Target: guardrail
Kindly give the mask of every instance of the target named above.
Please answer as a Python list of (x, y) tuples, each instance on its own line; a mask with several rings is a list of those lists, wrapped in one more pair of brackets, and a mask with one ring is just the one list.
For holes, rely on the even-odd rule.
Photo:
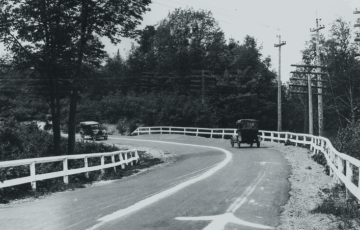
[[(30, 169), (30, 175), (25, 177), (17, 178), (3, 181), (2, 183), (0, 180), (0, 188), (8, 187), (27, 183), (31, 183), (32, 189), (35, 190), (36, 188), (36, 181), (59, 177), (63, 177), (64, 183), (68, 184), (68, 176), (71, 175), (81, 173), (85, 173), (86, 177), (88, 177), (88, 172), (97, 170), (101, 170), (102, 175), (104, 173), (104, 169), (113, 167), (116, 172), (116, 166), (120, 165), (123, 170), (127, 164), (131, 165), (136, 164), (139, 160), (138, 150), (134, 149), (131, 150), (110, 152), (106, 153), (92, 153), (88, 154), (68, 155), (48, 157), (27, 159), (8, 161), (0, 162), (0, 168), (13, 167), (18, 166), (29, 165)], [(63, 166), (63, 170), (44, 174), (36, 174), (36, 165), (38, 164), (54, 162), (58, 162), (62, 160)], [(68, 169), (68, 160), (75, 160), (78, 159), (84, 159), (84, 168)], [(88, 158), (94, 158), (96, 157), (100, 157), (100, 165), (88, 167)], [(105, 164), (105, 157), (111, 157), (111, 163)], [(119, 162), (114, 160), (116, 160), (115, 156), (118, 155)]]
[(228, 136), (232, 136), (236, 134), (236, 129), (229, 129), (231, 128), (226, 129), (216, 128), (212, 129), (208, 128), (204, 128), (184, 127), (178, 127), (164, 126), (161, 126), (157, 127), (140, 127), (135, 130), (132, 134), (132, 135), (137, 134), (135, 135), (150, 134), (180, 134), (198, 136), (208, 136), (211, 138), (216, 137), (220, 137), (224, 139), (224, 138)]
[[(315, 154), (323, 154), (327, 161), (327, 163), (330, 169), (330, 176), (332, 176), (335, 183), (344, 183), (347, 189), (347, 197), (351, 193), (360, 201), (360, 161), (346, 154), (338, 152), (327, 138), (306, 134), (302, 134), (287, 132), (280, 132), (259, 130), (262, 141), (279, 142), (277, 143), (289, 141), (295, 144), (295, 146), (304, 146), (310, 149)], [(220, 129), (218, 128), (214, 129), (206, 128), (180, 127), (161, 126), (157, 127), (139, 127), (132, 133), (133, 135), (150, 134), (180, 134), (198, 136), (203, 136), (212, 138), (217, 137), (225, 138), (236, 134), (236, 129)], [(355, 168), (357, 168), (358, 174), (356, 182), (354, 175)]]

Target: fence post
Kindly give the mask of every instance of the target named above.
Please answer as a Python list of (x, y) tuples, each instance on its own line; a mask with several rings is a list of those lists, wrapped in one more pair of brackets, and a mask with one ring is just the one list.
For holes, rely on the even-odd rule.
[(271, 142), (275, 142), (273, 140), (274, 134), (273, 136), (273, 132), (271, 132)]
[(214, 137), (213, 136), (213, 129), (211, 129), (211, 133), (210, 138)]
[(321, 140), (321, 152), (325, 153), (325, 141), (323, 140)]
[(102, 166), (101, 170), (101, 174), (104, 174), (105, 172), (104, 167), (103, 169), (104, 165), (104, 155), (102, 155), (101, 158), (101, 166)]
[[(119, 158), (122, 163), (124, 160), (123, 153), (120, 152), (119, 154)], [(125, 163), (121, 164), (121, 169), (125, 169), (125, 164), (123, 164)]]
[[(353, 167), (351, 163), (350, 162), (346, 160), (346, 177), (352, 184), (353, 180)], [(347, 188), (346, 190), (346, 199), (349, 199), (350, 197), (350, 192)]]
[(169, 129), (169, 134), (171, 134), (171, 126)]
[(296, 145), (295, 145), (297, 148), (298, 144), (298, 135), (295, 135), (296, 137), (295, 141), (296, 139)]
[[(319, 147), (319, 139), (316, 139), (316, 146)], [(319, 153), (319, 149), (317, 147), (316, 152), (317, 155)]]
[(226, 130), (222, 130), (222, 139), (224, 139), (225, 131)]
[(135, 153), (136, 163), (137, 165), (140, 161), (140, 158), (138, 152), (137, 148), (136, 150), (135, 148)]
[[(344, 170), (343, 159), (341, 159), (341, 158), (337, 156), (337, 158), (338, 168), (341, 173), (344, 174)], [(339, 184), (340, 180), (338, 177), (338, 182)]]
[(68, 184), (68, 174), (67, 176), (68, 168), (68, 160), (66, 157), (63, 161), (63, 171), (64, 175), (63, 180), (65, 184)]
[(198, 136), (199, 129), (196, 129), (196, 136)]
[(150, 136), (151, 132), (151, 128), (150, 126), (148, 131), (150, 132), (148, 133)]
[[(112, 163), (115, 163), (115, 156), (113, 153), (111, 156)], [(116, 172), (116, 166), (114, 166), (114, 172)]]
[(126, 154), (130, 154), (130, 158), (131, 162), (130, 160), (130, 165), (133, 166), (132, 156), (133, 158), (133, 152), (129, 152)]
[(30, 165), (30, 175), (32, 179), (31, 184), (32, 190), (35, 191), (36, 189), (36, 175), (35, 164), (37, 163), (33, 162)]
[(162, 134), (162, 127), (160, 127), (160, 134)]
[(184, 135), (186, 135), (186, 128), (184, 128)]
[(126, 151), (123, 156), (125, 156), (124, 159), (124, 161), (126, 162), (125, 166), (126, 165), (128, 164), (127, 160), (128, 162), (128, 156)]
[[(84, 168), (88, 168), (88, 157), (84, 157)], [(88, 178), (89, 178), (89, 172), (85, 172), (85, 177)]]

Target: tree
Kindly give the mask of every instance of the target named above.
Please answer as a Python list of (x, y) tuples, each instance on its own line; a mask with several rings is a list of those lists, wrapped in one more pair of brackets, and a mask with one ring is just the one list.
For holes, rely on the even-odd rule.
[[(359, 99), (360, 93), (359, 89), (360, 83), (360, 64), (355, 58), (355, 53), (358, 52), (358, 48), (354, 42), (352, 42), (352, 32), (350, 23), (345, 22), (343, 19), (339, 18), (331, 26), (329, 37), (320, 36), (320, 57), (322, 65), (327, 66), (326, 71), (328, 75), (323, 77), (323, 80), (326, 80), (324, 94), (323, 98), (324, 102), (324, 116), (326, 120), (325, 125), (326, 131), (333, 133), (337, 132), (339, 128), (345, 127), (345, 124), (354, 124), (359, 117), (359, 107), (360, 103)], [(306, 64), (308, 62), (314, 64), (316, 53), (316, 43), (313, 38), (308, 44), (308, 47), (303, 51), (303, 60)]]
[(218, 108), (222, 108), (222, 115), (223, 123), (234, 122), (238, 119), (243, 118), (252, 118), (260, 120), (262, 129), (275, 129), (269, 124), (276, 124), (276, 99), (277, 91), (275, 77), (275, 73), (269, 69), (271, 66), (271, 59), (268, 57), (262, 60), (261, 47), (258, 47), (255, 39), (250, 36), (246, 36), (242, 45), (231, 38), (227, 48), (225, 59), (227, 64), (225, 73), (217, 77), (218, 82), (216, 88), (217, 94), (211, 99), (213, 104)]
[(219, 71), (224, 70), (224, 66), (220, 58), (220, 54), (225, 46), (224, 34), (210, 11), (202, 10), (196, 11), (190, 7), (185, 9), (176, 9), (156, 25), (152, 26), (148, 26), (140, 32), (140, 37), (138, 41), (139, 47), (135, 47), (131, 50), (128, 61), (129, 67), (134, 73), (139, 75), (144, 72), (173, 73), (180, 76), (184, 76), (189, 75), (191, 70), (198, 69), (206, 69)]
[(0, 18), (0, 32), (1, 40), (14, 55), (14, 58), (19, 65), (32, 66), (47, 83), (53, 120), (55, 149), (59, 150), (60, 132), (60, 112), (59, 81), (65, 79), (70, 83), (69, 131), (68, 148), (69, 154), (74, 153), (76, 114), (78, 92), (81, 87), (82, 72), (84, 64), (91, 65), (99, 65), (105, 56), (104, 46), (99, 38), (108, 37), (113, 44), (121, 41), (121, 37), (132, 37), (136, 35), (135, 29), (142, 19), (141, 15), (148, 10), (147, 6), (151, 3), (151, 0), (76, 0), (70, 1), (52, 0), (48, 1), (42, 0), (0, 0), (1, 13)]
[(357, 52), (357, 46), (352, 41), (352, 35), (350, 27), (350, 23), (347, 23), (341, 19), (337, 19), (331, 27), (331, 37), (326, 41), (325, 48), (325, 56), (324, 60), (328, 67), (329, 79), (334, 87), (334, 98), (337, 105), (342, 105), (340, 106), (342, 116), (348, 123), (355, 123), (358, 118), (358, 107), (360, 104), (359, 98), (360, 94), (359, 88), (360, 84), (360, 63), (355, 59), (355, 55)]

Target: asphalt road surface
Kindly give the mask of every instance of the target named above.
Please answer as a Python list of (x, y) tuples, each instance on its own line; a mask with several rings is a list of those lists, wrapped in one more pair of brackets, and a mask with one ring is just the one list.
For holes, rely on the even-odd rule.
[(90, 230), (99, 229), (146, 230), (155, 229), (188, 230), (203, 229), (207, 230), (236, 229), (274, 229), (279, 223), (279, 215), (282, 210), (281, 206), (287, 202), (290, 183), (287, 179), (290, 173), (290, 168), (282, 154), (276, 151), (264, 147), (258, 148), (252, 148), (244, 144), (242, 148), (231, 148), (228, 140), (209, 139), (176, 135), (145, 135), (136, 137), (109, 136), (108, 140), (103, 142), (125, 145), (152, 147), (169, 151), (175, 154), (177, 159), (174, 163), (161, 166), (140, 174), (121, 179), (111, 183), (62, 193), (58, 193), (46, 198), (0, 208), (0, 229), (26, 229), (30, 230), (47, 229), (51, 230), (78, 229)]

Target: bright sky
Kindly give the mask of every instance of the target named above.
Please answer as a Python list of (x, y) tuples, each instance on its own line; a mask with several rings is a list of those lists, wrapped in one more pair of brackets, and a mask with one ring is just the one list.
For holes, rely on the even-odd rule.
[[(301, 59), (300, 51), (305, 48), (305, 42), (309, 40), (311, 36), (310, 29), (316, 28), (316, 17), (322, 19), (321, 23), (326, 27), (320, 32), (328, 33), (331, 23), (337, 18), (342, 17), (348, 22), (355, 24), (357, 18), (360, 18), (360, 14), (353, 14), (356, 8), (360, 9), (360, 0), (219, 0), (153, 0), (150, 6), (151, 11), (144, 15), (144, 19), (142, 25), (138, 28), (143, 28), (147, 25), (153, 25), (166, 17), (169, 11), (179, 8), (193, 7), (195, 9), (203, 9), (210, 10), (224, 32), (227, 40), (232, 37), (242, 43), (245, 36), (248, 35), (255, 37), (259, 43), (263, 48), (262, 52), (265, 57), (270, 55), (272, 59), (272, 67), (278, 72), (279, 54), (279, 49), (273, 46), (280, 42), (276, 35), (281, 35), (281, 40), (286, 41), (286, 45), (282, 46), (281, 51), (281, 77), (283, 82), (287, 81), (290, 76), (290, 71), (296, 70), (289, 65), (299, 63)], [(115, 54), (119, 47), (121, 56), (125, 57), (133, 41), (136, 45), (135, 41), (128, 39), (123, 39), (122, 43), (115, 46), (106, 41), (106, 51), (112, 55)]]

